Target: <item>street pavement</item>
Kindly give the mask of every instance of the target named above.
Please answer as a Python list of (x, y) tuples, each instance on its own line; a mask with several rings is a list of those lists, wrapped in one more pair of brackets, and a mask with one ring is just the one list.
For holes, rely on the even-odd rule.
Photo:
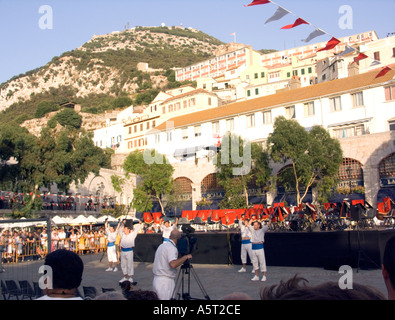
[[(241, 265), (220, 265), (194, 264), (192, 258), (191, 265), (192, 271), (189, 278), (190, 286), (190, 292), (187, 288), (188, 274), (184, 274), (184, 291), (180, 286), (178, 293), (189, 293), (192, 298), (203, 299), (207, 297), (211, 300), (219, 300), (223, 297), (234, 292), (241, 292), (247, 294), (254, 300), (260, 300), (260, 291), (263, 287), (275, 285), (292, 277), (296, 274), (308, 280), (310, 285), (314, 285), (329, 281), (339, 282), (343, 274), (336, 271), (319, 268), (293, 267), (268, 266), (266, 282), (252, 281), (251, 265), (247, 265), (247, 273), (238, 273)], [(81, 255), (84, 265), (84, 270), (82, 283), (79, 289), (83, 295), (83, 286), (94, 286), (100, 294), (103, 288), (111, 288), (121, 292), (119, 281), (123, 276), (119, 265), (118, 272), (106, 272), (108, 265), (106, 254), (100, 263), (102, 253)], [(0, 279), (5, 280), (12, 279), (17, 281), (22, 280), (37, 281), (41, 275), (38, 272), (39, 267), (43, 264), (43, 260), (12, 264), (4, 264), (5, 272), (0, 273)], [(352, 269), (352, 279), (355, 283), (359, 283), (371, 286), (379, 290), (387, 297), (387, 293), (380, 269), (368, 270), (362, 270)], [(138, 281), (134, 289), (151, 290), (153, 277), (152, 270), (153, 264), (139, 261), (138, 257), (135, 257), (135, 272), (134, 281)]]

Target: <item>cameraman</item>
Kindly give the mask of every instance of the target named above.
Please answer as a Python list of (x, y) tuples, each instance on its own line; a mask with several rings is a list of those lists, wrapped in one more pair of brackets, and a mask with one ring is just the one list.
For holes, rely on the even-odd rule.
[(169, 241), (163, 242), (158, 248), (155, 254), (153, 269), (154, 278), (153, 281), (153, 289), (157, 294), (160, 300), (170, 300), (172, 296), (175, 286), (175, 280), (177, 273), (177, 268), (188, 260), (192, 259), (192, 255), (188, 254), (178, 258), (177, 242), (181, 237), (181, 233), (176, 229), (170, 232)]

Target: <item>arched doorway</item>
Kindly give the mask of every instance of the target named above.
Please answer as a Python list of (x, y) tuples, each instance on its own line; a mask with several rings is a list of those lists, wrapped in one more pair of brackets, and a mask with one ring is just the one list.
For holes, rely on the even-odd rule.
[(186, 177), (179, 177), (175, 179), (174, 180), (175, 202), (174, 206), (173, 207), (173, 212), (176, 216), (181, 214), (182, 210), (192, 210), (192, 180)]
[(201, 198), (208, 203), (207, 207), (209, 207), (212, 209), (219, 209), (219, 204), (223, 198), (225, 194), (225, 192), (222, 187), (218, 184), (217, 176), (216, 173), (211, 173), (204, 177), (204, 178), (201, 183)]
[(378, 170), (379, 170), (380, 185), (380, 189), (377, 196), (377, 202), (382, 202), (384, 197), (390, 197), (394, 202), (395, 198), (395, 153), (392, 153), (383, 159), (379, 164)]
[(339, 181), (335, 191), (335, 195), (331, 199), (332, 202), (342, 202), (344, 198), (355, 199), (364, 199), (365, 197), (364, 180), (363, 165), (357, 160), (350, 158), (344, 158), (338, 172), (338, 177)]

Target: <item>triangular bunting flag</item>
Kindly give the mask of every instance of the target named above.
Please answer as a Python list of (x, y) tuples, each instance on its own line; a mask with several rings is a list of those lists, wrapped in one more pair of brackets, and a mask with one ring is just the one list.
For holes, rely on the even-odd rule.
[(267, 24), (267, 23), (279, 20), (285, 16), (290, 12), (281, 7), (278, 7), (277, 11), (275, 12), (273, 16), (266, 21), (265, 24)]
[(306, 39), (302, 40), (304, 42), (309, 42), (313, 39), (319, 36), (326, 34), (325, 32), (319, 29), (317, 29), (311, 33)]
[(298, 18), (293, 24), (289, 25), (287, 25), (281, 28), (282, 29), (290, 29), (298, 26), (302, 24), (310, 24), (304, 20), (300, 18)]
[(337, 39), (334, 36), (332, 39), (328, 41), (327, 45), (323, 48), (317, 51), (318, 52), (323, 51), (330, 50), (336, 47), (341, 41)]
[(346, 45), (346, 47), (344, 51), (339, 54), (339, 56), (343, 56), (351, 53), (357, 50), (355, 49), (350, 46)]
[(270, 3), (272, 1), (266, 0), (253, 0), (253, 2), (247, 5), (243, 5), (246, 7), (258, 5)]
[(376, 66), (381, 64), (382, 63), (376, 60), (375, 60), (371, 63), (370, 67)]
[(354, 58), (354, 62), (359, 63), (359, 61), (363, 60), (369, 57), (363, 53), (361, 53), (356, 57)]
[(383, 76), (388, 73), (391, 69), (391, 68), (387, 66), (388, 67), (383, 68), (377, 75), (375, 78), (378, 78)]

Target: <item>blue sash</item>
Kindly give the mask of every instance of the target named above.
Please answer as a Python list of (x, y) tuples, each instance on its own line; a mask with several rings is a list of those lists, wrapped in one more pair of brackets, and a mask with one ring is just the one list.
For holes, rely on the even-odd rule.
[(124, 252), (128, 252), (133, 251), (133, 248), (123, 248), (122, 246), (121, 251)]
[(110, 247), (115, 246), (115, 242), (108, 242), (107, 247)]
[(242, 240), (242, 244), (250, 244), (251, 242), (251, 240), (249, 239), (245, 240)]
[(264, 244), (262, 243), (252, 243), (252, 250), (259, 250), (264, 248)]
[(171, 240), (168, 238), (163, 238), (163, 242), (167, 242)]

